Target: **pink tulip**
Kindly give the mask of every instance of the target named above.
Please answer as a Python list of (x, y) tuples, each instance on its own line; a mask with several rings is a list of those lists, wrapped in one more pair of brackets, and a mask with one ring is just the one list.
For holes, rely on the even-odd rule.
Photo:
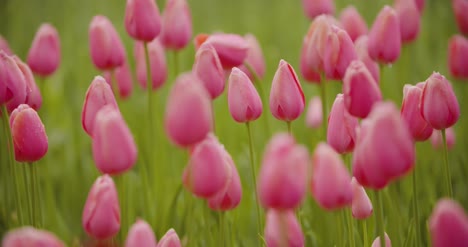
[(24, 103), (28, 104), (32, 108), (37, 111), (39, 110), (42, 104), (42, 97), (38, 87), (35, 81), (34, 76), (31, 70), (28, 65), (15, 56), (13, 58), (24, 77), (26, 85), (26, 98), (24, 102), (14, 102), (21, 99), (15, 97), (15, 100), (11, 100), (7, 105), (8, 112), (12, 112), (19, 104)]
[(351, 152), (354, 148), (356, 137), (356, 129), (358, 126), (358, 119), (350, 114), (348, 112), (345, 107), (343, 94), (338, 94), (333, 104), (329, 117), (328, 121), (327, 136), (327, 143), (337, 152), (341, 154)]
[(429, 220), (429, 230), (431, 234), (432, 243), (434, 247), (443, 247), (447, 246), (456, 247), (460, 247), (465, 246), (468, 241), (468, 218), (462, 206), (453, 200), (448, 198), (444, 198), (439, 200), (434, 208), (431, 216)]
[(88, 234), (98, 239), (104, 239), (112, 237), (120, 230), (120, 211), (117, 193), (114, 182), (109, 175), (106, 174), (99, 177), (92, 186), (86, 201), (82, 217), (82, 226)]
[(169, 49), (180, 50), (184, 48), (188, 43), (192, 36), (192, 23), (190, 11), (189, 7), (186, 0), (171, 0), (167, 2), (166, 7), (163, 13), (162, 20), (161, 41), (164, 46)]
[(351, 205), (353, 197), (353, 192), (351, 184), (351, 178), (345, 166), (338, 153), (335, 151), (328, 145), (324, 143), (319, 143), (316, 148), (312, 159), (313, 169), (311, 184), (311, 190), (313, 196), (320, 206), (328, 210), (333, 210), (341, 208), (348, 205)]
[(421, 14), (423, 10), (425, 5), (425, 0), (414, 0), (418, 9)]
[(197, 50), (194, 64), (193, 68), (193, 72), (200, 80), (209, 93), (212, 99), (214, 99), (221, 95), (224, 90), (225, 84), (224, 71), (221, 62), (217, 53), (213, 46), (209, 44), (204, 44)]
[(468, 15), (466, 14), (468, 10), (468, 2), (465, 0), (452, 0), (452, 5), (455, 16), (456, 22), (461, 33), (467, 35), (468, 33)]
[(183, 147), (188, 147), (198, 142), (203, 140), (212, 129), (212, 114), (211, 103), (209, 94), (203, 86), (197, 77), (190, 73), (186, 73), (179, 76), (176, 80), (170, 92), (166, 106), (165, 119), (165, 129), (172, 142)]
[(98, 112), (103, 106), (108, 105), (118, 108), (114, 95), (111, 88), (107, 83), (104, 78), (100, 76), (96, 76), (93, 80), (86, 93), (86, 97), (83, 105), (82, 114), (82, 126), (85, 131), (88, 135), (93, 136), (93, 130), (96, 116)]
[(319, 96), (315, 96), (310, 100), (306, 116), (306, 126), (310, 128), (317, 129), (322, 125), (323, 119), (322, 108), (322, 104), (321, 100)]
[(45, 131), (45, 128), (37, 112), (26, 104), (21, 104), (11, 113), (10, 120), (10, 124), (15, 153), (15, 159), (19, 162), (34, 162), (40, 160), (47, 153), (48, 147), (48, 138)]
[(448, 52), (448, 65), (451, 75), (457, 78), (464, 79), (468, 78), (468, 62), (465, 57), (468, 57), (468, 39), (461, 35), (458, 34), (451, 37), (449, 41)]
[(397, 14), (394, 9), (386, 5), (380, 12), (376, 18), (374, 23), (369, 33), (368, 48), (369, 54), (371, 58), (378, 61), (382, 63), (392, 63), (396, 61), (400, 55), (401, 45), (400, 23)]
[[(164, 48), (162, 46), (159, 39), (155, 39), (147, 44), (149, 56), (151, 72), (152, 82), (152, 90), (157, 90), (163, 85), (167, 78), (167, 67)], [(136, 40), (135, 44), (134, 51), (136, 63), (137, 79), (140, 84), (141, 88), (147, 89), (147, 68), (144, 47), (142, 42)]]
[(287, 121), (292, 121), (299, 117), (304, 110), (305, 100), (301, 85), (295, 72), (291, 65), (284, 60), (281, 60), (272, 82), (270, 94), (270, 101), (269, 103), (270, 109), (274, 117), (280, 120)]
[(342, 29), (336, 26), (332, 25), (328, 33), (327, 38), (327, 44), (323, 55), (323, 59), (325, 75), (328, 79), (341, 80), (343, 77), (349, 65), (353, 60), (357, 59), (357, 55), (355, 50), (354, 45), (348, 34)]
[(281, 210), (269, 209), (267, 213), (266, 220), (265, 232), (264, 234), (266, 242), (267, 247), (278, 247), (282, 246), (293, 247), (304, 247), (304, 236), (301, 229), (301, 226), (298, 221), (293, 210), (287, 210), (283, 211)]
[(406, 43), (414, 41), (419, 33), (420, 29), (421, 16), (418, 8), (416, 4), (415, 0), (397, 0), (395, 3), (395, 10), (398, 16), (400, 25), (401, 39), (402, 43)]
[(358, 59), (362, 61), (364, 63), (374, 79), (377, 83), (380, 81), (380, 71), (379, 64), (372, 59), (369, 55), (368, 48), (368, 37), (367, 35), (363, 35), (358, 38), (355, 42), (355, 48), (357, 53)]
[(246, 122), (253, 121), (260, 117), (262, 113), (262, 102), (260, 97), (258, 93), (247, 75), (238, 68), (234, 67), (229, 78), (228, 101), (229, 110), (234, 120), (241, 123)]
[(150, 42), (157, 37), (161, 30), (161, 20), (158, 7), (154, 0), (127, 0), (125, 12), (125, 20), (124, 22), (127, 33), (134, 39), (146, 42)]
[[(260, 44), (254, 35), (249, 33), (244, 36), (244, 38), (248, 44), (249, 46), (248, 52), (244, 62), (250, 65), (260, 79), (264, 78), (266, 68), (265, 61), (262, 50)], [(251, 80), (255, 79), (253, 75), (251, 73), (244, 65), (240, 65), (239, 68), (247, 75), (248, 75)]]
[(406, 174), (413, 168), (415, 160), (415, 153), (413, 140), (411, 135), (405, 122), (400, 118), (400, 114), (393, 103), (389, 102), (380, 102), (375, 104), (368, 118), (363, 121), (359, 132), (353, 157), (353, 174), (361, 185), (375, 189), (382, 189), (390, 182)]
[[(380, 236), (376, 238), (373, 242), (371, 247), (381, 247), (380, 238)], [(392, 246), (391, 241), (386, 232), (385, 235), (385, 247), (390, 247)]]
[(96, 115), (94, 125), (94, 132), (92, 144), (93, 158), (99, 171), (104, 174), (117, 175), (121, 174), (131, 169), (135, 164), (137, 157), (137, 149), (131, 133), (119, 111), (113, 105), (108, 105), (101, 108)]
[(305, 15), (310, 19), (312, 20), (318, 16), (322, 14), (326, 14), (333, 15), (335, 11), (335, 8), (333, 0), (302, 0), (302, 3)]
[(124, 99), (128, 98), (131, 94), (133, 90), (133, 84), (132, 73), (126, 60), (123, 65), (116, 68), (115, 68), (113, 72), (107, 71), (104, 72), (103, 76), (108, 84), (112, 87), (114, 85), (116, 85), (118, 90), (119, 96), (123, 99)]
[[(22, 72), (15, 61), (13, 57), (7, 55), (2, 51), (0, 51), (0, 106), (10, 101), (16, 102), (16, 106), (20, 104), (25, 102), (27, 91), (26, 92), (27, 87), (26, 82), (24, 76)], [(11, 105), (12, 108), (17, 108), (13, 105)]]
[(138, 219), (131, 227), (128, 233), (127, 238), (125, 242), (125, 247), (157, 247), (157, 243), (156, 238), (152, 229), (150, 225), (146, 222), (144, 220)]
[(365, 21), (354, 6), (352, 5), (351, 5), (342, 10), (342, 11), (340, 15), (340, 22), (343, 28), (349, 35), (349, 36), (353, 42), (359, 37), (368, 33), (368, 29), (367, 25)]
[[(441, 131), (437, 130), (435, 131), (433, 131), (431, 136), (430, 137), (431, 143), (433, 148), (436, 149), (440, 149), (442, 148), (444, 144), (443, 142), (442, 135)], [(450, 127), (446, 129), (446, 137), (447, 145), (448, 149), (452, 149), (455, 144), (456, 139), (454, 129), (451, 127)]]
[(278, 209), (292, 209), (298, 206), (301, 202), (305, 194), (307, 183), (307, 169), (309, 162), (308, 154), (307, 150), (304, 146), (297, 144), (292, 136), (287, 134), (276, 134), (270, 141), (264, 154), (257, 187), (260, 201), (264, 207)]
[(321, 81), (321, 74), (313, 70), (313, 68), (306, 62), (307, 57), (305, 53), (307, 52), (307, 47), (305, 44), (305, 40), (301, 50), (300, 59), (300, 72), (303, 77), (306, 81), (306, 82), (315, 83), (320, 83)]
[(200, 39), (199, 45), (204, 44), (209, 44), (213, 46), (218, 54), (221, 63), (224, 69), (229, 69), (242, 64), (246, 58), (249, 50), (249, 45), (245, 39), (241, 36), (236, 34), (230, 34), (219, 33), (210, 35), (206, 38), (204, 37)]
[(343, 87), (344, 101), (346, 108), (351, 115), (362, 118), (366, 118), (370, 112), (374, 104), (382, 100), (382, 95), (379, 86), (370, 73), (364, 63), (358, 60), (354, 60), (349, 66), (343, 79)]
[(125, 58), (125, 50), (121, 40), (117, 32), (112, 24), (108, 18), (104, 16), (98, 15), (93, 17), (89, 29), (89, 40), (91, 57), (94, 64), (98, 69), (103, 70), (109, 70), (123, 65)]
[(422, 92), (423, 85), (419, 86), (413, 86), (408, 84), (404, 86), (403, 95), (403, 101), (401, 111), (401, 115), (402, 119), (406, 122), (410, 132), (412, 136), (415, 141), (424, 141), (428, 139), (431, 135), (433, 131), (432, 127), (426, 122), (422, 116), (419, 108), (419, 104)]
[(420, 105), (420, 110), (423, 117), (433, 128), (438, 130), (445, 129), (454, 125), (458, 120), (460, 116), (460, 108), (455, 94), (449, 81), (441, 74), (434, 72), (426, 81), (422, 93)]
[(352, 211), (352, 214), (354, 218), (359, 219), (365, 219), (371, 216), (373, 212), (373, 207), (371, 202), (365, 190), (357, 181), (354, 177), (353, 177), (351, 181), (351, 185), (353, 190)]
[(13, 52), (11, 50), (9, 45), (7, 41), (4, 37), (0, 35), (0, 51), (2, 51), (8, 55), (13, 55)]
[(50, 23), (46, 23), (41, 25), (36, 34), (33, 41), (27, 57), (27, 62), (33, 72), (41, 76), (48, 76), (54, 73), (58, 67), (60, 62), (60, 42), (58, 34), (56, 29)]
[(7, 232), (3, 238), (2, 247), (43, 247), (47, 246), (48, 247), (64, 247), (65, 245), (61, 240), (57, 238), (54, 234), (44, 230), (40, 230), (29, 226), (25, 226), (23, 227), (14, 229)]
[(171, 228), (160, 240), (159, 244), (156, 246), (161, 247), (180, 247), (182, 246), (179, 238), (177, 234), (174, 229)]

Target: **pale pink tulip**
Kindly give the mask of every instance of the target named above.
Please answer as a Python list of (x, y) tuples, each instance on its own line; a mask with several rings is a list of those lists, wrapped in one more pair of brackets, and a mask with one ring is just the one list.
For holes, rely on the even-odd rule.
[[(431, 144), (434, 149), (442, 149), (444, 144), (443, 141), (442, 134), (440, 130), (436, 130), (434, 131), (433, 131), (431, 136), (430, 137)], [(450, 127), (446, 129), (446, 137), (447, 145), (448, 149), (452, 149), (455, 144), (456, 140), (455, 133), (453, 127)]]
[(41, 25), (36, 34), (33, 41), (27, 57), (27, 62), (33, 72), (41, 76), (48, 76), (54, 73), (59, 66), (61, 53), (60, 48), (60, 42), (57, 30), (50, 23), (46, 23)]
[(419, 33), (420, 29), (421, 18), (419, 10), (416, 4), (415, 0), (396, 0), (395, 5), (395, 10), (399, 19), (401, 37), (402, 43), (406, 43), (414, 41), (417, 37)]
[(373, 25), (369, 32), (368, 48), (369, 54), (371, 58), (382, 63), (390, 64), (395, 62), (399, 58), (401, 49), (401, 42), (400, 25), (399, 20), (397, 14), (394, 9), (388, 6), (384, 6), (376, 18)]
[(125, 243), (125, 247), (157, 247), (157, 243), (156, 238), (152, 229), (150, 225), (146, 222), (144, 220), (138, 219), (131, 227), (128, 233)]
[(349, 65), (353, 60), (357, 59), (357, 54), (353, 42), (350, 38), (346, 31), (334, 25), (332, 25), (327, 35), (327, 44), (324, 51), (323, 58), (325, 76), (329, 79), (338, 80), (342, 80)]
[(189, 7), (186, 0), (168, 0), (165, 9), (162, 16), (162, 20), (161, 41), (165, 48), (176, 50), (181, 50), (187, 45), (190, 40), (192, 36), (192, 21)]
[(435, 206), (429, 220), (429, 229), (431, 236), (433, 247), (443, 247), (447, 246), (456, 247), (464, 247), (468, 241), (468, 218), (462, 206), (452, 199), (444, 198), (439, 200)]
[(161, 19), (158, 7), (155, 0), (127, 0), (125, 12), (125, 20), (124, 22), (127, 33), (133, 38), (140, 41), (149, 42), (155, 39), (159, 34), (161, 30)]
[[(167, 78), (167, 67), (164, 48), (162, 46), (159, 39), (155, 39), (147, 44), (150, 64), (152, 85), (152, 90), (157, 90), (163, 85)], [(140, 41), (135, 41), (134, 53), (136, 62), (136, 67), (137, 79), (140, 85), (143, 89), (147, 89), (147, 67), (144, 48), (144, 44)]]
[(368, 33), (368, 29), (367, 25), (365, 21), (354, 6), (352, 5), (351, 5), (342, 10), (342, 11), (340, 15), (340, 22), (343, 29), (348, 33), (350, 37), (353, 42), (359, 37)]
[(353, 191), (352, 210), (352, 214), (354, 218), (359, 219), (365, 219), (371, 216), (373, 212), (373, 207), (371, 202), (365, 190), (357, 181), (353, 176), (351, 183)]
[(270, 209), (267, 211), (266, 220), (265, 233), (264, 234), (266, 242), (267, 247), (304, 247), (304, 236), (302, 232), (301, 226), (298, 221), (293, 210), (280, 210)]
[(174, 229), (171, 228), (160, 240), (159, 244), (156, 246), (161, 247), (180, 247), (182, 246), (179, 238), (177, 234)]
[(124, 99), (128, 98), (131, 94), (133, 90), (133, 84), (132, 73), (126, 60), (123, 65), (116, 68), (115, 68), (113, 72), (109, 71), (105, 71), (103, 75), (106, 81), (111, 87), (116, 86), (120, 97)]
[(455, 16), (455, 19), (458, 26), (458, 28), (462, 34), (468, 34), (468, 15), (466, 14), (468, 10), (468, 1), (464, 0), (452, 0), (452, 5)]
[(225, 86), (225, 82), (224, 71), (221, 62), (217, 53), (213, 46), (209, 44), (204, 44), (196, 51), (195, 61), (193, 67), (193, 72), (200, 80), (209, 93), (212, 99), (214, 99), (221, 95), (224, 90)]
[(315, 96), (310, 100), (306, 116), (306, 126), (310, 128), (317, 129), (322, 125), (323, 119), (322, 108), (322, 104), (321, 100), (319, 96)]
[(92, 60), (94, 64), (98, 69), (103, 70), (109, 70), (123, 65), (125, 58), (125, 50), (121, 40), (117, 32), (112, 24), (108, 18), (104, 16), (98, 15), (93, 17), (89, 29), (89, 38), (90, 52)]
[(25, 227), (18, 228), (11, 230), (4, 235), (2, 242), (2, 247), (63, 247), (66, 245), (52, 233), (44, 230), (40, 230), (29, 226), (23, 226)]
[(327, 138), (327, 143), (339, 153), (342, 154), (350, 152), (354, 149), (356, 138), (356, 129), (358, 126), (358, 119), (350, 114), (348, 112), (345, 107), (343, 94), (338, 94), (334, 102), (328, 119)]
[(245, 39), (241, 36), (236, 34), (231, 34), (218, 33), (207, 36), (202, 34), (198, 39), (198, 46), (197, 48), (201, 46), (201, 44), (209, 44), (213, 46), (218, 54), (223, 68), (228, 69), (242, 64), (246, 58), (249, 50), (249, 45)]
[(304, 12), (308, 18), (312, 20), (318, 16), (322, 14), (326, 14), (333, 15), (335, 11), (334, 1), (332, 0), (302, 0), (302, 3)]
[[(373, 242), (371, 247), (381, 247), (380, 238), (380, 236), (376, 238)], [(386, 232), (385, 235), (385, 247), (390, 247), (392, 246), (391, 241)]]
[(261, 99), (259, 95), (254, 86), (247, 75), (238, 68), (234, 67), (229, 78), (228, 101), (229, 110), (234, 120), (241, 123), (246, 122), (253, 121), (260, 117), (263, 108)]

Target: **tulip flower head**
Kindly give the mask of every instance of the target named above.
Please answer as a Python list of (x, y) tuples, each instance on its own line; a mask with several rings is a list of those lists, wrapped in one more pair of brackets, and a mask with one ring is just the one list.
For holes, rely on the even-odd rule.
[(41, 76), (48, 76), (54, 73), (58, 67), (60, 63), (60, 56), (61, 56), (59, 35), (55, 27), (48, 23), (45, 23), (41, 25), (36, 34), (33, 41), (27, 57), (27, 62), (32, 71), (37, 74)]
[(112, 87), (113, 84), (118, 86), (117, 87), (119, 95), (122, 99), (124, 99), (128, 98), (131, 94), (133, 90), (133, 86), (132, 73), (128, 64), (126, 60), (123, 65), (116, 68), (115, 68), (113, 72), (114, 73), (113, 77), (111, 71), (105, 71), (103, 75), (103, 76), (108, 84)]
[(91, 57), (94, 64), (98, 69), (103, 70), (110, 70), (123, 65), (125, 58), (125, 50), (121, 40), (117, 32), (112, 24), (108, 18), (104, 16), (98, 15), (92, 19), (89, 29), (89, 40)]
[(353, 177), (351, 181), (351, 185), (353, 190), (352, 211), (352, 214), (354, 218), (359, 219), (365, 219), (371, 216), (373, 212), (373, 207), (371, 202), (365, 190), (357, 181), (354, 177)]
[(375, 60), (387, 64), (392, 63), (396, 61), (400, 55), (401, 47), (401, 40), (400, 25), (399, 20), (397, 14), (394, 9), (388, 6), (384, 6), (384, 7), (380, 12), (377, 17), (369, 32), (368, 49), (370, 57)]
[(125, 247), (142, 247), (140, 246), (149, 247), (157, 247), (157, 243), (156, 238), (152, 229), (150, 225), (146, 222), (144, 220), (138, 219), (131, 227), (128, 233), (125, 243)]
[(302, 0), (302, 3), (304, 12), (308, 18), (312, 20), (318, 16), (322, 14), (326, 14), (333, 15), (335, 11), (334, 1), (332, 0)]
[(221, 62), (217, 53), (213, 46), (209, 44), (203, 44), (197, 51), (193, 68), (193, 72), (200, 80), (203, 84), (206, 89), (209, 93), (212, 99), (214, 99), (221, 95), (224, 90), (225, 86), (225, 82), (224, 71)]
[(177, 234), (174, 229), (170, 229), (160, 240), (158, 247), (181, 247), (181, 243), (179, 238)]
[(0, 51), (2, 51), (8, 55), (13, 55), (13, 52), (11, 50), (9, 45), (7, 41), (4, 37), (0, 35)]
[[(380, 240), (380, 236), (376, 238), (373, 242), (371, 246), (372, 247), (381, 247)], [(392, 246), (391, 241), (386, 232), (385, 235), (385, 247), (390, 247)]]
[(401, 111), (401, 115), (402, 119), (406, 122), (412, 136), (415, 141), (425, 141), (432, 135), (433, 129), (426, 121), (422, 116), (419, 108), (419, 104), (424, 84), (425, 83), (414, 86), (408, 84), (404, 86), (403, 95), (403, 101)]
[(359, 37), (368, 33), (368, 29), (367, 25), (365, 21), (354, 6), (351, 5), (342, 10), (342, 11), (340, 15), (340, 21), (341, 25), (345, 31), (349, 34), (349, 36), (353, 42)]
[(243, 63), (247, 56), (249, 48), (249, 44), (247, 42), (242, 36), (235, 34), (230, 34), (218, 33), (207, 36), (202, 34), (196, 37), (197, 44), (197, 48), (204, 44), (209, 44), (213, 46), (216, 51), (218, 55), (223, 68), (227, 69), (231, 69), (233, 67), (241, 65)]
[(246, 122), (253, 121), (260, 117), (263, 108), (261, 99), (253, 84), (250, 80), (248, 76), (238, 68), (234, 67), (231, 73), (229, 78), (228, 101), (229, 110), (234, 120), (241, 123)]
[[(152, 90), (157, 90), (163, 85), (167, 78), (167, 67), (164, 48), (163, 47), (158, 39), (155, 39), (147, 44), (150, 64), (152, 84)], [(144, 46), (143, 42), (137, 41), (135, 43), (134, 51), (136, 63), (136, 67), (137, 79), (143, 89), (147, 89), (147, 63), (146, 65)]]
[(266, 223), (264, 237), (265, 235), (266, 245), (269, 247), (278, 247), (282, 246), (295, 247), (304, 247), (304, 236), (299, 223), (297, 219), (293, 210), (281, 210), (269, 209), (266, 216)]
[(429, 220), (429, 229), (431, 236), (433, 247), (439, 247), (449, 246), (460, 247), (465, 246), (468, 241), (468, 217), (461, 206), (456, 202), (448, 198), (440, 199), (435, 206)]
[(457, 78), (464, 79), (468, 78), (468, 60), (465, 59), (468, 57), (468, 39), (461, 35), (458, 34), (451, 37), (449, 41), (448, 52), (448, 65), (451, 75)]
[[(441, 131), (437, 130), (433, 131), (431, 136), (430, 137), (431, 144), (434, 149), (442, 149), (444, 144)], [(453, 127), (450, 127), (446, 129), (446, 140), (448, 149), (452, 149), (455, 144), (456, 140), (455, 133)]]
[(455, 18), (458, 28), (462, 34), (467, 35), (468, 33), (468, 15), (465, 14), (468, 10), (468, 2), (465, 0), (452, 0), (452, 5), (455, 16)]
[(39, 110), (42, 104), (42, 98), (41, 93), (35, 81), (34, 76), (31, 70), (27, 64), (20, 60), (17, 56), (13, 56), (13, 58), (24, 77), (26, 85), (26, 99), (22, 103), (20, 98), (16, 97), (12, 100), (8, 102), (7, 106), (8, 112), (12, 112), (19, 104), (24, 103), (27, 104), (36, 111)]
[(186, 0), (171, 0), (167, 2), (164, 12), (163, 11), (162, 20), (161, 41), (165, 48), (176, 50), (181, 50), (187, 45), (191, 38), (192, 34), (192, 23), (190, 11), (189, 7)]
[(343, 77), (349, 65), (353, 60), (357, 59), (357, 54), (353, 42), (349, 36), (346, 31), (334, 25), (332, 25), (328, 33), (327, 38), (327, 46), (325, 46), (325, 50), (323, 55), (323, 59), (325, 75), (328, 79), (341, 80)]
[(125, 20), (124, 22), (127, 33), (133, 38), (140, 41), (149, 42), (156, 38), (159, 34), (161, 30), (161, 19), (158, 6), (156, 5), (156, 1), (152, 0), (127, 0), (125, 12)]
[[(260, 44), (254, 35), (249, 33), (244, 36), (244, 38), (248, 44), (249, 46), (247, 56), (244, 62), (245, 65), (245, 63), (250, 65), (260, 79), (264, 78), (266, 68), (264, 56), (261, 48)], [(248, 75), (251, 80), (255, 79), (251, 72), (247, 68), (244, 64), (238, 67), (247, 75)]]
[(36, 229), (32, 227), (28, 226), (23, 227), (11, 230), (4, 235), (2, 242), (2, 247), (27, 247), (25, 246), (34, 247), (39, 247), (43, 246), (52, 247), (63, 247), (66, 245), (53, 234), (47, 231), (43, 230)]
[(358, 59), (364, 63), (369, 71), (372, 75), (374, 79), (377, 83), (380, 81), (380, 69), (379, 64), (372, 59), (369, 55), (368, 48), (368, 37), (367, 35), (363, 35), (358, 38), (355, 42), (355, 48), (357, 53)]
[(328, 121), (327, 136), (327, 143), (332, 147), (340, 154), (351, 152), (354, 148), (356, 137), (356, 129), (358, 126), (358, 119), (350, 114), (348, 112), (345, 107), (343, 94), (338, 94), (333, 104), (329, 117)]
[(395, 3), (395, 10), (399, 19), (401, 37), (402, 43), (406, 43), (414, 41), (419, 33), (420, 29), (421, 16), (418, 8), (416, 4), (415, 0), (397, 0)]
[(16, 63), (14, 58), (8, 55), (2, 51), (0, 51), (0, 106), (10, 101), (14, 101), (16, 105), (11, 105), (11, 108), (16, 108), (19, 104), (24, 103), (26, 98), (27, 92), (27, 85), (23, 74), (21, 70)]
[(322, 104), (321, 100), (319, 96), (315, 96), (310, 100), (306, 116), (306, 125), (307, 127), (316, 129), (321, 127), (323, 120), (322, 108)]

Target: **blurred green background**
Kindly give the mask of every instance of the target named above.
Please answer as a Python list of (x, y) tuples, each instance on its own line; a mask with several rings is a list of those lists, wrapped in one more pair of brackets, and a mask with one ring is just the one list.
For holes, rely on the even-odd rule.
[[(88, 240), (81, 226), (81, 214), (88, 190), (98, 175), (91, 156), (90, 139), (81, 128), (81, 110), (86, 90), (94, 77), (100, 73), (91, 62), (88, 44), (88, 26), (93, 16), (99, 14), (106, 15), (113, 23), (126, 46), (130, 63), (133, 68), (133, 42), (125, 31), (123, 24), (125, 1), (95, 0), (0, 0), (0, 34), (8, 40), (13, 51), (24, 59), (37, 29), (42, 22), (50, 22), (57, 28), (61, 39), (62, 61), (59, 70), (45, 82), (44, 103), (41, 113), (49, 136), (49, 154), (38, 164), (41, 175), (42, 204), (45, 228), (54, 232), (71, 246)], [(146, 95), (134, 80), (134, 93), (129, 100), (120, 103), (122, 112), (138, 143), (140, 158), (134, 169), (127, 175), (128, 189), (127, 208), (133, 208), (127, 217), (127, 224), (132, 224), (136, 216), (141, 216), (144, 207), (154, 208), (152, 215), (143, 215), (152, 225), (159, 239), (168, 228), (173, 227), (189, 246), (215, 246), (218, 230), (217, 215), (209, 211), (202, 200), (192, 198), (187, 191), (177, 194), (187, 156), (183, 151), (170, 144), (163, 131), (162, 122), (167, 93), (175, 76), (173, 72), (173, 54), (168, 53), (169, 77), (163, 88), (157, 92), (157, 144), (151, 152), (156, 152), (158, 164), (150, 171), (152, 178), (152, 204), (143, 206), (138, 171), (148, 151), (141, 144), (145, 138), (146, 120)], [(192, 16), (194, 33), (222, 31), (242, 34), (253, 33), (262, 46), (267, 66), (267, 73), (263, 81), (267, 93), (280, 58), (285, 59), (299, 72), (299, 54), (303, 38), (311, 22), (304, 15), (300, 0), (189, 0)], [(423, 13), (421, 31), (418, 40), (404, 48), (399, 61), (384, 72), (384, 95), (401, 106), (402, 86), (406, 83), (414, 84), (426, 80), (433, 71), (438, 71), (449, 77), (446, 57), (448, 37), (457, 32), (450, 1), (428, 0)], [(417, 144), (419, 184), (417, 199), (420, 205), (421, 219), (418, 223), (413, 220), (411, 176), (408, 176), (385, 189), (386, 229), (395, 246), (412, 246), (412, 224), (420, 225), (424, 245), (428, 244), (426, 220), (434, 204), (443, 195), (442, 164), (442, 152), (433, 150), (429, 143)], [(246, 128), (230, 119), (225, 94), (214, 102), (216, 119), (216, 134), (234, 158), (241, 176), (244, 193), (241, 206), (226, 215), (231, 246), (255, 246), (257, 234), (254, 196), (251, 184)], [(462, 111), (461, 119), (455, 128), (457, 138), (456, 145), (450, 154), (455, 199), (466, 208), (468, 204), (467, 182), (468, 174), (466, 146), (468, 121), (466, 108), (468, 87), (465, 82), (452, 80)], [(339, 213), (326, 213), (316, 205), (309, 193), (300, 215), (308, 246), (333, 246), (342, 232)], [(335, 1), (337, 14), (348, 5), (353, 3), (370, 25), (382, 6), (392, 1)], [(293, 123), (293, 131), (297, 139), (311, 150), (322, 137), (320, 130), (306, 129), (303, 116)], [(257, 165), (259, 165), (265, 144), (270, 138), (260, 120), (253, 124)], [(179, 71), (190, 70), (195, 56), (192, 43), (179, 56)], [(263, 118), (267, 117), (273, 131), (286, 131), (286, 125), (274, 119), (265, 104)], [(314, 95), (318, 95), (318, 87), (301, 80), (307, 101)], [(341, 84), (332, 82), (328, 91), (328, 106), (332, 104), (334, 97), (341, 89)], [(374, 238), (374, 216), (367, 220), (369, 241)], [(0, 236), (6, 230), (10, 217), (2, 215)], [(362, 221), (355, 225), (357, 242), (362, 234)], [(159, 0), (158, 5), (162, 12), (165, 1)], [(173, 197), (177, 197), (175, 207), (171, 207)]]

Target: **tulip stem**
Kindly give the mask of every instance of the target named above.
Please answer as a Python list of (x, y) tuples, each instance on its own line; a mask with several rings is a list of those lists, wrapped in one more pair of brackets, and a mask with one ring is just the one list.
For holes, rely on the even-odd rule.
[(414, 210), (415, 216), (414, 214), (415, 220), (415, 235), (416, 233), (415, 242), (416, 242), (415, 246), (418, 247), (420, 244), (420, 240), (419, 221), (419, 212), (417, 194), (417, 180), (416, 167), (418, 166), (415, 166), (412, 176), (413, 190), (413, 204)]
[(110, 75), (110, 84), (115, 97), (117, 102), (119, 102), (120, 96), (119, 92), (118, 85), (115, 74), (115, 69), (112, 69), (109, 71)]
[(225, 246), (225, 221), (225, 213), (221, 211), (219, 213), (219, 222), (220, 240), (219, 239), (220, 243), (219, 247), (220, 246)]
[(354, 229), (354, 224), (351, 209), (350, 207), (348, 211), (348, 209), (345, 209), (345, 213), (347, 217), (348, 221), (348, 230), (350, 245), (348, 246), (355, 247)]
[(37, 177), (37, 165), (31, 162), (30, 164), (32, 187), (32, 193), (33, 193), (32, 197), (32, 201), (35, 225), (34, 223), (35, 228), (36, 227), (41, 227), (42, 225), (42, 210), (40, 201), (38, 199), (40, 198), (39, 183)]
[(23, 182), (24, 188), (26, 193), (25, 196), (27, 208), (29, 219), (29, 225), (30, 225), (34, 226), (33, 215), (32, 211), (31, 198), (31, 194), (30, 187), (28, 182), (27, 169), (26, 164), (22, 163), (21, 165), (22, 169), (21, 173), (22, 171)]
[(444, 165), (445, 171), (446, 188), (448, 195), (448, 197), (452, 198), (453, 196), (453, 191), (451, 181), (451, 177), (449, 164), (448, 159), (448, 150), (446, 136), (446, 129), (443, 129), (441, 130), (443, 142), (444, 158), (445, 167)]
[(381, 247), (385, 247), (386, 246), (385, 235), (384, 216), (382, 198), (381, 193), (378, 192), (380, 191), (375, 191), (376, 205), (376, 217), (377, 221), (376, 224), (380, 238), (380, 245)]
[(292, 135), (292, 132), (291, 121), (286, 121), (287, 125), (287, 129), (289, 134)]
[(33, 227), (38, 227), (37, 220), (36, 207), (37, 201), (36, 196), (37, 198), (36, 191), (36, 177), (33, 165), (35, 165), (31, 162), (30, 161), (27, 165), (29, 166), (30, 174), (30, 193), (29, 193), (31, 196), (31, 212), (32, 220), (31, 222)]
[(322, 104), (322, 112), (323, 130), (323, 137), (326, 141), (327, 135), (327, 127), (328, 123), (327, 118), (327, 102), (326, 87), (326, 83), (325, 78), (326, 77), (322, 76), (322, 81), (320, 84), (320, 89)]
[(368, 245), (367, 238), (368, 240), (367, 231), (367, 225), (366, 220), (363, 220), (362, 225), (363, 223), (363, 246), (368, 246)]
[[(261, 82), (261, 80), (257, 73), (254, 69), (248, 62), (244, 62), (244, 65), (248, 70), (251, 74), (254, 80), (254, 87), (255, 85), (259, 93), (262, 103), (262, 105), (265, 105), (265, 96), (263, 88)], [(270, 133), (270, 128), (267, 116), (266, 114), (264, 117), (264, 123), (267, 134), (269, 136), (271, 132)]]
[(119, 239), (120, 243), (123, 243), (125, 234), (127, 233), (127, 229), (126, 228), (128, 223), (127, 218), (127, 212), (126, 201), (127, 203), (126, 193), (125, 174), (122, 174), (115, 177), (115, 178), (120, 194), (119, 198), (121, 210), (121, 226), (120, 230)]
[(250, 159), (250, 163), (253, 181), (253, 185), (255, 196), (256, 205), (257, 213), (257, 217), (258, 233), (260, 234), (263, 228), (261, 220), (261, 213), (259, 203), (259, 199), (257, 189), (257, 184), (255, 167), (254, 162), (255, 164), (252, 135), (250, 126), (250, 122), (246, 122), (246, 124), (248, 135), (249, 143)]
[(173, 61), (174, 65), (174, 78), (176, 78), (179, 72), (179, 66), (178, 57), (179, 53), (176, 49), (173, 53), (173, 57), (174, 57)]

